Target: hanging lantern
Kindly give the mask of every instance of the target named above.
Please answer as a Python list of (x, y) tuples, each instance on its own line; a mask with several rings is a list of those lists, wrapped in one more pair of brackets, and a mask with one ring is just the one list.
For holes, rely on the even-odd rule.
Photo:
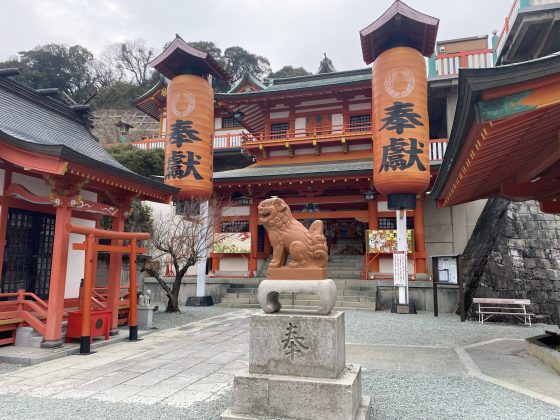
[(212, 196), (213, 184), (213, 141), (214, 119), (214, 100), (213, 91), (207, 80), (199, 75), (177, 75), (170, 80), (167, 90), (167, 130), (168, 136), (165, 147), (165, 166), (164, 171), (166, 184), (180, 188), (179, 199), (208, 199)]
[(375, 60), (373, 66), (372, 98), (373, 106), (373, 160), (374, 172), (373, 177), (375, 188), (382, 195), (409, 194), (417, 194), (425, 192), (429, 185), (430, 179), (429, 144), (429, 124), (427, 108), (427, 83), (425, 59), (421, 53), (415, 49), (407, 47), (395, 47), (382, 52)]

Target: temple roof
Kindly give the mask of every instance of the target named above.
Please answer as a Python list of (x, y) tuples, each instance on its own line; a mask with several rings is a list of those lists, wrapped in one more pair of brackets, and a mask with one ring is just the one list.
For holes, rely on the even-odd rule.
[(77, 163), (116, 176), (133, 183), (146, 186), (169, 194), (177, 190), (157, 181), (138, 175), (116, 161), (97, 141), (85, 126), (89, 123), (89, 119), (84, 113), (51, 98), (45, 96), (24, 84), (0, 75), (0, 141), (8, 143), (17, 148), (47, 155), (60, 157), (61, 159)]
[(267, 86), (260, 81), (257, 77), (250, 72), (245, 72), (242, 77), (235, 82), (227, 93), (236, 93), (251, 92), (266, 89)]
[(177, 75), (184, 74), (193, 74), (203, 76), (210, 73), (213, 77), (227, 81), (231, 78), (229, 75), (211, 55), (206, 52), (198, 50), (190, 45), (177, 34), (176, 37), (160, 55), (150, 62), (150, 65), (158, 71), (164, 76), (170, 79)]
[(326, 176), (341, 175), (364, 174), (370, 174), (373, 169), (373, 163), (372, 159), (362, 159), (356, 160), (325, 162), (308, 164), (274, 165), (250, 166), (245, 168), (213, 173), (215, 183), (225, 182), (280, 178), (286, 179), (297, 178), (303, 176)]
[(160, 120), (160, 109), (166, 107), (167, 82), (165, 78), (161, 78), (152, 88), (142, 95), (137, 98), (133, 99), (130, 103), (134, 106), (153, 118), (158, 121)]
[(410, 7), (400, 0), (396, 0), (383, 15), (367, 27), (360, 31), (363, 58), (367, 65), (372, 63), (381, 53), (390, 48), (397, 46), (407, 46), (417, 50), (427, 57), (431, 56), (434, 50), (439, 22), (439, 19), (423, 14)]
[(331, 60), (327, 57), (326, 53), (324, 53), (324, 57), (321, 61), (318, 69), (317, 74), (321, 74), (328, 73), (336, 72), (336, 70)]
[[(559, 154), (558, 127), (560, 123), (560, 103), (557, 88), (560, 77), (560, 56), (553, 55), (536, 60), (491, 68), (473, 69), (460, 69), (459, 78), (457, 106), (448, 145), (440, 171), (430, 194), (445, 207), (492, 196), (503, 196), (516, 199), (540, 199), (539, 194), (552, 194), (547, 188), (558, 188), (554, 182), (542, 186), (547, 177), (545, 165), (556, 165)], [(559, 179), (556, 174), (551, 173), (553, 180)], [(508, 190), (508, 186), (517, 188)]]

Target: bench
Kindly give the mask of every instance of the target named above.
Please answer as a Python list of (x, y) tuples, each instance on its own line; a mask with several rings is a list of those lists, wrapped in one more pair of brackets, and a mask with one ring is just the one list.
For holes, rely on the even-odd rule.
[(522, 321), (527, 325), (531, 326), (531, 317), (535, 314), (526, 312), (526, 306), (531, 304), (530, 300), (526, 299), (511, 299), (489, 298), (474, 298), (473, 303), (478, 304), (478, 309), (476, 312), (479, 316), (479, 322), (482, 324), (493, 316), (500, 316), (504, 315), (513, 316)]

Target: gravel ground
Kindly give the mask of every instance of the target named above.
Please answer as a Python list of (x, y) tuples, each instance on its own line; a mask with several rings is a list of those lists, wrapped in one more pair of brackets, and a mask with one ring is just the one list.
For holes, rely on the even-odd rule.
[(17, 370), (22, 367), (22, 365), (16, 364), (12, 364), (0, 362), (0, 374), (8, 373), (13, 372)]
[(560, 419), (560, 413), (558, 408), (495, 385), (490, 384), (471, 376), (463, 375), (441, 375), (419, 374), (370, 370), (363, 372), (362, 381), (363, 393), (372, 397), (372, 419), (394, 420), (401, 419), (532, 419), (544, 420)]
[[(366, 311), (345, 311), (346, 319), (346, 342), (360, 344), (383, 344), (429, 346), (455, 347), (498, 338), (524, 338), (542, 334), (547, 330), (558, 330), (555, 326), (543, 324), (535, 324), (531, 327), (527, 327), (521, 324), (493, 323), (491, 322), (481, 325), (476, 321), (467, 321), (461, 324), (459, 316), (444, 313), (435, 318), (431, 312), (420, 312), (416, 315), (393, 314), (387, 311), (372, 312)], [(412, 329), (405, 317), (416, 317)]]
[(163, 330), (180, 326), (200, 320), (224, 314), (233, 310), (229, 308), (222, 308), (214, 306), (204, 307), (184, 307), (180, 308), (181, 312), (179, 313), (166, 313), (163, 306), (158, 306), (164, 309), (154, 312), (153, 319), (153, 326), (158, 330)]

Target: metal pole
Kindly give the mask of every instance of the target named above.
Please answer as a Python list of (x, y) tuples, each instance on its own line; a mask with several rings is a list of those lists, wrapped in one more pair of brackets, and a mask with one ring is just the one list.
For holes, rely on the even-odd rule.
[(437, 288), (437, 284), (439, 280), (439, 276), (438, 265), (437, 257), (433, 257), (432, 260), (432, 273), (433, 289), (433, 293), (434, 317), (438, 317), (438, 303), (437, 296), (438, 298)]
[[(206, 270), (207, 254), (207, 247), (203, 245), (199, 256), (197, 268), (197, 280), (196, 297), (202, 297), (206, 296), (205, 287)], [(209, 202), (205, 201), (200, 204), (200, 215), (202, 220), (201, 229), (201, 236), (200, 240), (205, 242), (208, 241), (207, 234), (209, 222), (208, 218), (209, 212)]]
[(459, 300), (460, 316), (461, 322), (465, 322), (466, 318), (465, 297), (464, 289), (463, 268), (463, 254), (457, 256), (457, 272), (459, 291)]

